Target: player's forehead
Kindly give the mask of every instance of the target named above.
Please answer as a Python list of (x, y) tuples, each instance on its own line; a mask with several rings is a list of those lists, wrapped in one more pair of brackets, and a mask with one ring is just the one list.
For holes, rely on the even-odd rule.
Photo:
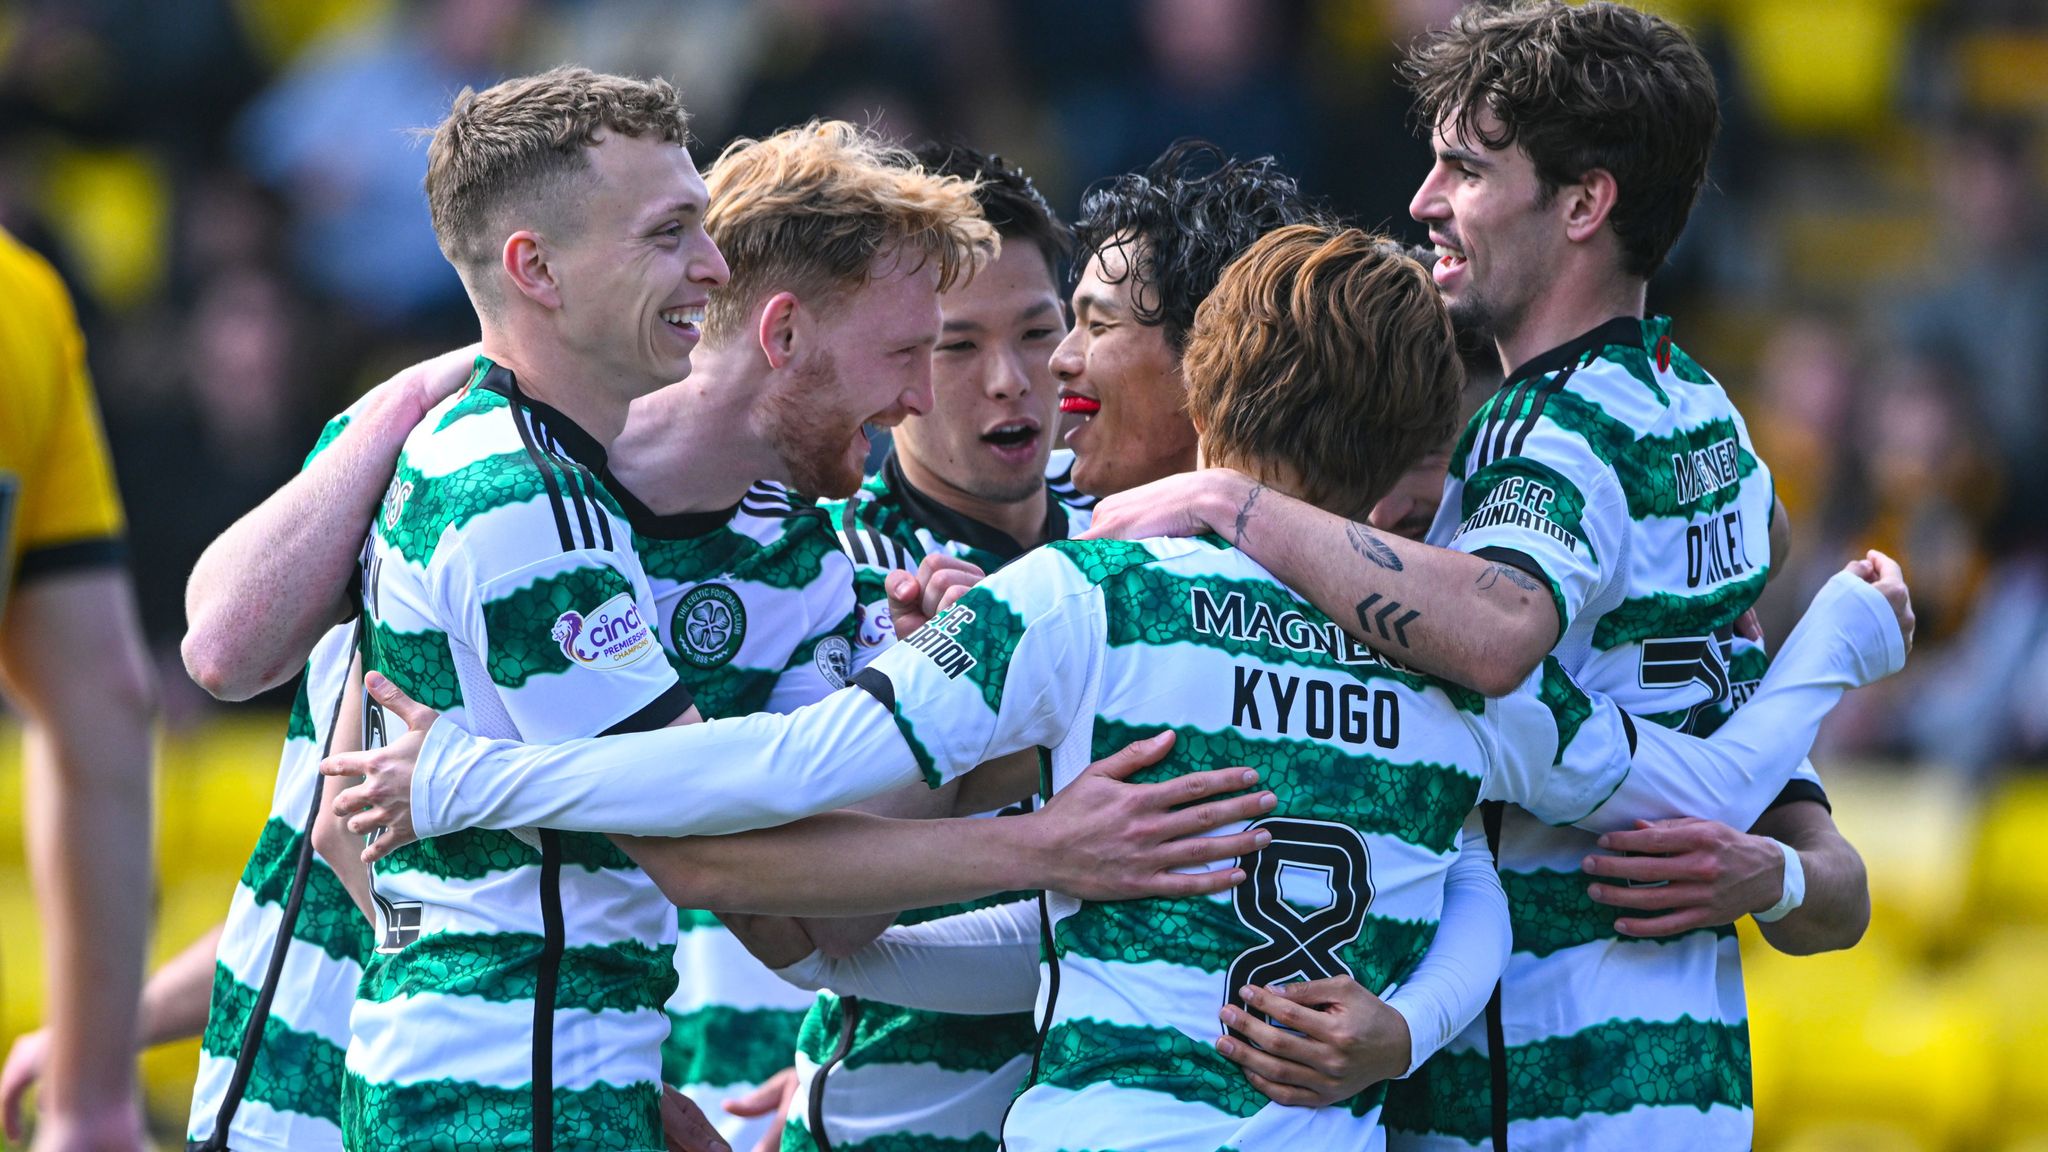
[(955, 285), (940, 298), (946, 331), (1003, 327), (1047, 313), (1057, 317), (1060, 302), (1050, 266), (1041, 248), (1023, 241), (1006, 242), (998, 259)]
[(1134, 235), (1120, 235), (1107, 240), (1090, 255), (1076, 284), (1071, 303), (1077, 316), (1100, 312), (1121, 314), (1130, 311), (1136, 279), (1130, 274), (1139, 259), (1140, 242)]
[(608, 208), (635, 223), (653, 223), (659, 218), (680, 215), (701, 216), (709, 202), (707, 188), (686, 147), (653, 136), (633, 137), (612, 133), (589, 147), (589, 162), (598, 184), (592, 191), (592, 208)]
[(936, 338), (941, 321), (938, 262), (920, 253), (901, 249), (876, 255), (865, 282), (841, 294), (836, 310), (838, 324), (853, 331), (868, 333), (885, 342), (911, 342)]

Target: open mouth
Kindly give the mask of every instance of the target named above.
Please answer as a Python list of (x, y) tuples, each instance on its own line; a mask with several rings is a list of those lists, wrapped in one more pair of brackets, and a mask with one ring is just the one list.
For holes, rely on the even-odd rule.
[(1028, 421), (1014, 421), (999, 425), (983, 434), (981, 438), (984, 442), (1000, 448), (1014, 448), (1026, 446), (1035, 441), (1039, 433), (1039, 429), (1035, 422)]
[(705, 316), (705, 306), (698, 306), (674, 308), (663, 310), (659, 315), (663, 323), (683, 334), (694, 338), (700, 336)]
[(1463, 267), (1466, 262), (1466, 256), (1462, 248), (1445, 240), (1433, 237), (1433, 248), (1437, 256), (1437, 262), (1431, 271), (1440, 275), (1454, 272)]
[(1091, 416), (1099, 412), (1101, 405), (1096, 398), (1062, 390), (1059, 399), (1059, 410), (1064, 414), (1072, 414)]

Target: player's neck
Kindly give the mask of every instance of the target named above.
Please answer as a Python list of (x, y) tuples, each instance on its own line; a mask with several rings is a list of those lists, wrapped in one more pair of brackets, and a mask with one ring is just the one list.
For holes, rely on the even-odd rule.
[(1511, 372), (1544, 353), (1565, 344), (1618, 316), (1643, 316), (1646, 305), (1646, 280), (1616, 272), (1603, 275), (1579, 268), (1576, 274), (1555, 279), (1532, 301), (1513, 331), (1496, 334), (1504, 372)]
[(513, 372), (522, 395), (554, 408), (608, 450), (626, 423), (629, 399), (611, 382), (596, 378), (575, 354), (553, 341), (522, 336), (509, 330), (486, 327), (482, 337), (481, 354)]
[(1002, 532), (1026, 550), (1045, 544), (1048, 492), (1042, 483), (1027, 497), (1019, 501), (997, 502), (978, 497), (948, 482), (913, 456), (903, 452), (899, 442), (897, 459), (905, 478), (920, 492), (935, 502), (962, 516)]
[(756, 481), (788, 479), (771, 443), (759, 434), (751, 415), (751, 391), (742, 377), (744, 360), (701, 345), (693, 355), (690, 378), (633, 402), (629, 418), (613, 452), (612, 471), (651, 510), (662, 515), (730, 508)]

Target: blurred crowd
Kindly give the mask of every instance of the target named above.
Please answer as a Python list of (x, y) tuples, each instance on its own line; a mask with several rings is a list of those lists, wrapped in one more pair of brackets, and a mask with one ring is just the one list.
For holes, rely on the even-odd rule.
[[(1178, 136), (1204, 136), (1239, 154), (1274, 153), (1337, 211), (1419, 241), (1406, 201), (1429, 164), (1392, 73), (1397, 45), (1456, 10), (1455, 0), (694, 0), (0, 0), (0, 222), (55, 261), (78, 297), (129, 515), (138, 585), (173, 724), (203, 718), (207, 705), (177, 664), (184, 579), (204, 543), (293, 471), (324, 418), (396, 367), (475, 337), (460, 285), (435, 246), (422, 193), (424, 140), (458, 89), (565, 61), (675, 80), (691, 110), (700, 164), (734, 135), (763, 133), (816, 114), (877, 122), (894, 136), (957, 138), (1019, 161), (1063, 211), (1091, 180), (1142, 164)], [(1721, 75), (1726, 122), (1711, 185), (1651, 302), (1678, 317), (1677, 336), (1736, 393), (1794, 524), (1795, 551), (1765, 602), (1766, 626), (1781, 636), (1811, 588), (1862, 547), (1883, 547), (1906, 562), (1921, 620), (1921, 653), (1908, 675), (1851, 699), (1828, 730), (1829, 755), (1924, 759), (1974, 774), (2041, 757), (2048, 743), (2048, 215), (2041, 209), (2048, 102), (2048, 8), (2033, 0), (1689, 0), (1646, 4), (1696, 29)]]

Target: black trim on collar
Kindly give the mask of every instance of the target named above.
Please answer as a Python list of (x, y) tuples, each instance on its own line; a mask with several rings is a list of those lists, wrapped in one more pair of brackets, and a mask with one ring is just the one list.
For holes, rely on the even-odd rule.
[(616, 476), (607, 471), (600, 476), (603, 484), (619, 503), (629, 524), (637, 534), (653, 539), (674, 540), (695, 539), (709, 534), (731, 523), (741, 507), (738, 503), (724, 509), (689, 511), (663, 515), (655, 512), (622, 484)]
[[(957, 542), (990, 553), (1006, 563), (1022, 555), (1027, 549), (1008, 534), (950, 508), (914, 487), (903, 473), (897, 453), (892, 446), (880, 469), (883, 481), (897, 498), (910, 518), (944, 540)], [(1043, 528), (1046, 541), (1065, 539), (1067, 535), (1066, 509), (1048, 488), (1046, 492), (1047, 512)]]
[(607, 475), (607, 452), (599, 442), (567, 416), (519, 387), (513, 372), (501, 364), (479, 357), (490, 365), (474, 386), (498, 393), (523, 406), (540, 418), (551, 441), (565, 455), (597, 475)]
[(1503, 384), (1504, 388), (1538, 375), (1556, 372), (1576, 364), (1590, 351), (1597, 351), (1614, 344), (1642, 346), (1644, 342), (1644, 320), (1640, 317), (1618, 316), (1563, 344), (1537, 355), (1509, 373)]

